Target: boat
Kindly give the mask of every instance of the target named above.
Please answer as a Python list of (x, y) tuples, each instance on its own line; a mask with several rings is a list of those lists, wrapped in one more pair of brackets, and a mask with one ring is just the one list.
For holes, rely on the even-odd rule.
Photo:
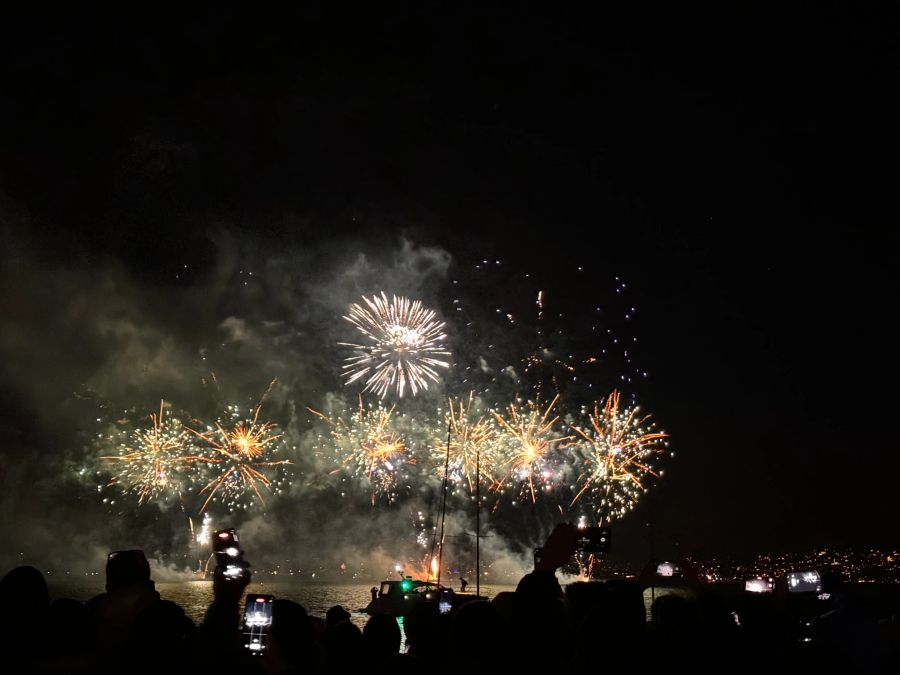
[(365, 612), (371, 615), (378, 614), (385, 614), (396, 617), (403, 616), (411, 611), (413, 607), (424, 603), (436, 605), (442, 604), (446, 606), (448, 599), (452, 608), (453, 591), (435, 582), (417, 580), (408, 576), (401, 579), (381, 581), (377, 594), (365, 609)]
[(464, 604), (476, 600), (488, 600), (489, 598), (480, 594), (480, 458), (476, 452), (476, 497), (475, 501), (476, 517), (476, 593), (467, 593), (462, 590), (456, 591), (440, 584), (441, 564), (443, 551), (448, 477), (450, 439), (451, 429), (448, 424), (447, 453), (442, 490), (440, 536), (433, 541), (431, 558), (433, 562), (435, 543), (438, 547), (436, 580), (417, 580), (410, 576), (382, 581), (372, 599), (363, 611), (369, 614), (386, 614), (400, 618), (420, 604), (434, 605), (439, 613), (447, 613)]
[(417, 580), (409, 576), (400, 579), (382, 581), (376, 595), (363, 611), (371, 615), (378, 614), (385, 614), (396, 617), (404, 616), (415, 607), (423, 604), (432, 605), (440, 613), (447, 613), (468, 602), (476, 600), (488, 600), (487, 597), (472, 593), (458, 592), (437, 582)]

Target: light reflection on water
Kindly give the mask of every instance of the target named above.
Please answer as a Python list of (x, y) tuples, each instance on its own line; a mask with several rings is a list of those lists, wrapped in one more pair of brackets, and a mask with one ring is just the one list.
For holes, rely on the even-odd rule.
[[(369, 617), (363, 610), (371, 599), (370, 589), (380, 583), (366, 584), (351, 583), (345, 584), (278, 582), (252, 582), (245, 592), (267, 594), (297, 602), (305, 608), (310, 615), (322, 618), (331, 606), (340, 605), (351, 613), (351, 621), (362, 630)], [(162, 598), (173, 601), (182, 607), (187, 615), (198, 625), (202, 622), (206, 611), (213, 598), (213, 587), (210, 581), (193, 580), (176, 582), (157, 582), (156, 587)], [(52, 599), (67, 597), (84, 601), (104, 591), (101, 575), (80, 581), (67, 581), (58, 582), (48, 579)], [(504, 591), (515, 591), (515, 585), (481, 585), (481, 595), (491, 598)], [(647, 589), (644, 595), (647, 620), (650, 620), (651, 589)], [(665, 594), (679, 593), (680, 589), (667, 589), (656, 587), (655, 598)], [(402, 622), (398, 622), (401, 629), (402, 643), (401, 650), (405, 650), (405, 637)]]
[[(378, 586), (380, 582), (369, 584), (343, 584), (276, 582), (252, 582), (245, 592), (267, 594), (297, 602), (303, 606), (310, 615), (324, 618), (326, 611), (334, 605), (341, 605), (351, 613), (351, 621), (362, 629), (369, 617), (362, 611), (371, 599), (370, 590), (373, 586)], [(197, 624), (202, 623), (206, 610), (213, 599), (213, 587), (211, 581), (183, 581), (179, 582), (157, 582), (156, 587), (162, 598), (173, 601), (182, 607), (187, 615)], [(83, 601), (103, 592), (103, 579), (99, 576), (83, 581), (66, 581), (59, 583), (49, 580), (51, 598), (71, 597)], [(482, 585), (481, 594), (491, 598), (501, 591), (514, 591), (516, 586), (498, 585)]]

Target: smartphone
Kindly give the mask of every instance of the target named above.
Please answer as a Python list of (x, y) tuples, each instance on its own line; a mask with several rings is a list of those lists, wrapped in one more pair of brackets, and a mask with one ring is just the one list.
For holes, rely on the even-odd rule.
[(673, 577), (680, 576), (680, 570), (679, 566), (671, 562), (662, 562), (657, 565), (656, 572), (658, 576), (665, 577)]
[(213, 539), (213, 547), (218, 565), (226, 579), (234, 580), (242, 578), (246, 572), (247, 566), (243, 559), (243, 555), (239, 545), (239, 538), (237, 532), (233, 527), (215, 532)]
[(440, 614), (446, 614), (451, 611), (453, 603), (454, 591), (448, 588), (444, 588), (439, 591), (438, 610)]
[(578, 529), (578, 535), (575, 548), (576, 552), (593, 553), (606, 553), (610, 551), (611, 541), (610, 532), (610, 528), (606, 527), (586, 527)]
[(771, 579), (763, 578), (751, 578), (745, 580), (745, 592), (752, 593), (759, 593), (764, 594), (773, 592), (774, 584)]
[(268, 647), (268, 638), (272, 623), (272, 608), (274, 599), (274, 595), (254, 594), (247, 594), (243, 618), (243, 645), (253, 655), (262, 655)]
[(215, 532), (213, 540), (213, 547), (215, 552), (222, 552), (234, 557), (239, 556), (239, 540), (237, 532), (233, 527)]
[(791, 572), (787, 574), (787, 584), (789, 592), (821, 592), (822, 588), (821, 578), (818, 572), (813, 570), (798, 572)]

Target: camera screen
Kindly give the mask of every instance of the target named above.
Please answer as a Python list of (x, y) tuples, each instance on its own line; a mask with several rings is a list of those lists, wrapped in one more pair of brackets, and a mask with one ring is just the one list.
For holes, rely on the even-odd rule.
[(438, 609), (440, 614), (446, 614), (450, 612), (452, 608), (453, 597), (453, 593), (452, 589), (441, 589), (439, 596)]
[(788, 589), (792, 592), (821, 592), (821, 578), (817, 571), (813, 570), (799, 572), (792, 572), (787, 574)]
[(658, 564), (657, 569), (657, 575), (664, 577), (671, 577), (676, 576), (679, 572), (678, 566), (673, 563), (669, 562), (663, 562)]
[(609, 528), (603, 527), (587, 527), (579, 529), (579, 535), (576, 541), (576, 550), (588, 553), (604, 553), (609, 551), (610, 547), (610, 532)]
[(239, 554), (239, 539), (236, 530), (232, 529), (224, 529), (216, 532), (213, 541), (213, 545), (214, 551), (224, 553), (231, 557), (237, 557)]
[(243, 579), (246, 573), (244, 566), (228, 562), (224, 566), (222, 572), (226, 580), (234, 580)]
[(249, 649), (252, 654), (257, 655), (261, 654), (267, 647), (267, 634), (272, 622), (272, 605), (274, 597), (270, 595), (257, 595), (251, 594), (247, 596), (243, 621), (243, 640), (245, 648)]
[(767, 579), (756, 578), (745, 580), (745, 591), (751, 593), (771, 593), (773, 590), (773, 582)]

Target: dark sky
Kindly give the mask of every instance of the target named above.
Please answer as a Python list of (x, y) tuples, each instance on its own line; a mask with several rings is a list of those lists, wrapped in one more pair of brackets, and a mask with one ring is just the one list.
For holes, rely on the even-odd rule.
[[(242, 12), (220, 6), (169, 13), (155, 6), (126, 15), (76, 7), (0, 20), (3, 93), (0, 114), (0, 210), (4, 239), (4, 302), (40, 303), (49, 296), (67, 314), (66, 294), (31, 295), (34, 281), (68, 270), (114, 269), (140, 297), (178, 298), (208, 284), (223, 263), (222, 233), (254, 252), (256, 262), (294, 248), (310, 252), (395, 245), (401, 233), (422, 245), (439, 247), (460, 261), (491, 255), (549, 275), (577, 260), (628, 280), (641, 310), (642, 358), (652, 376), (644, 395), (671, 435), (678, 456), (641, 509), (617, 526), (622, 549), (638, 560), (646, 551), (645, 521), (653, 518), (661, 550), (712, 555), (835, 545), (897, 545), (895, 485), (900, 449), (892, 429), (896, 406), (896, 332), (892, 315), (897, 289), (895, 45), (887, 18), (826, 2), (773, 12), (760, 8), (594, 10), (424, 3), (388, 11), (304, 3), (302, 8)], [(5, 423), (29, 450), (3, 449), (10, 464), (34, 462), (34, 450), (54, 455), (55, 434), (35, 408), (53, 399), (53, 377), (43, 373), (39, 395), (22, 370), (4, 366)], [(5, 312), (4, 332), (22, 335), (4, 341), (3, 361), (18, 361), (22, 343), (65, 352), (73, 389), (103, 348), (82, 346), (76, 330), (56, 341), (53, 320), (22, 320), (30, 312)], [(573, 283), (566, 291), (577, 299), (588, 290)], [(163, 302), (144, 311), (167, 312)]]

